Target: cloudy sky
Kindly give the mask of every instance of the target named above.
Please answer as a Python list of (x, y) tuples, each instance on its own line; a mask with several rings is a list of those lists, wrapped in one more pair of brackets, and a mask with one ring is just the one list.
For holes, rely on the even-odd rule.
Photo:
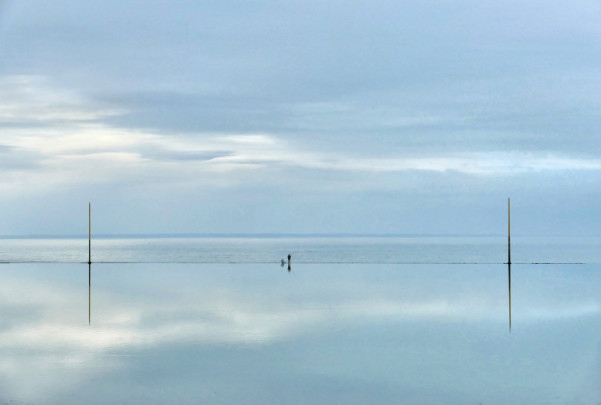
[(601, 4), (598, 0), (562, 2), (504, 0), (403, 1), (331, 0), (249, 1), (67, 0), (49, 3), (41, 0), (0, 1), (0, 234), (86, 234), (88, 201), (92, 201), (95, 233), (308, 233), (505, 234), (507, 197), (512, 197), (512, 230), (518, 235), (600, 235), (601, 213), (601, 141), (597, 131), (601, 126)]

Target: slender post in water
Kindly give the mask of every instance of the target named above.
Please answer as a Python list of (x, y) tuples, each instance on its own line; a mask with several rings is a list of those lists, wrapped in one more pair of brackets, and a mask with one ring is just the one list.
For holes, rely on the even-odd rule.
[(91, 264), (91, 203), (89, 203), (89, 257), (88, 264)]
[(508, 198), (508, 264), (511, 264), (511, 239), (510, 234), (511, 236), (510, 214), (510, 198)]

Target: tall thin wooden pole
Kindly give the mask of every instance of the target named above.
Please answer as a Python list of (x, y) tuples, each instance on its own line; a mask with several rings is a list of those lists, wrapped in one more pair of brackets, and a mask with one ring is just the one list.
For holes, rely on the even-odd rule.
[(511, 264), (511, 223), (510, 202), (510, 198), (508, 198), (508, 264)]
[(89, 203), (89, 259), (88, 264), (91, 264), (91, 203)]

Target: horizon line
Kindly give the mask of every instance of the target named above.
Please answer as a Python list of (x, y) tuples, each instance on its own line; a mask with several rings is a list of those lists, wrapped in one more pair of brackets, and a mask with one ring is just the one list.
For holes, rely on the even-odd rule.
[[(113, 238), (317, 238), (321, 237), (338, 238), (405, 238), (448, 237), (506, 237), (506, 235), (500, 233), (480, 234), (470, 234), (430, 233), (419, 234), (417, 233), (363, 233), (126, 233), (106, 234), (91, 235), (95, 238), (104, 238), (108, 239)], [(0, 239), (71, 239), (88, 238), (88, 234), (22, 234), (0, 235)], [(566, 237), (566, 235), (527, 235), (513, 235), (519, 237)], [(600, 237), (593, 235), (567, 235), (567, 237)]]

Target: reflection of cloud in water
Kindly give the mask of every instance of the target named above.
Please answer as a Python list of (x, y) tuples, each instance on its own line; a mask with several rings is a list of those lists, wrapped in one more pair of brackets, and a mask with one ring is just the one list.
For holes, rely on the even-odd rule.
[[(414, 290), (411, 296), (386, 292), (386, 283), (360, 294), (348, 285), (337, 289), (337, 295), (327, 294), (328, 290), (289, 300), (286, 294), (265, 293), (267, 286), (245, 289), (235, 285), (220, 287), (209, 283), (194, 294), (184, 288), (180, 291), (167, 287), (158, 294), (130, 295), (126, 292), (119, 294), (93, 289), (92, 326), (87, 325), (87, 274), (79, 289), (70, 284), (57, 286), (25, 278), (14, 280), (6, 277), (0, 286), (0, 308), (3, 318), (0, 328), (0, 373), (5, 391), (27, 400), (39, 400), (41, 395), (64, 392), (94, 377), (128, 365), (127, 357), (175, 344), (210, 345), (249, 345), (264, 346), (305, 336), (319, 336), (341, 330), (366, 327), (375, 322), (394, 324), (496, 322), (504, 326), (506, 318), (503, 284), (499, 285), (498, 296), (485, 289), (474, 288), (469, 294), (450, 288), (444, 291), (435, 288), (421, 291)], [(539, 297), (538, 301), (520, 309), (518, 304), (519, 322), (559, 321), (600, 315), (601, 309), (597, 303), (574, 300), (567, 305)], [(32, 383), (44, 388), (31, 390)]]
[[(81, 322), (85, 307), (74, 308), (72, 303), (81, 301), (80, 292), (73, 290), (59, 290), (29, 281), (29, 285), (6, 282), (0, 287), (2, 308), (19, 315), (11, 319), (5, 316), (0, 334), (0, 348), (30, 348), (71, 351), (76, 347), (93, 350), (158, 345), (170, 342), (191, 341), (202, 343), (249, 343), (264, 344), (296, 335), (326, 330), (333, 323), (368, 322), (380, 318), (414, 321), (429, 319), (439, 321), (475, 321), (486, 319), (505, 322), (506, 314), (499, 309), (498, 303), (485, 297), (471, 297), (460, 300), (426, 298), (422, 302), (385, 299), (346, 300), (342, 298), (335, 302), (326, 296), (321, 304), (317, 299), (299, 308), (275, 298), (271, 300), (221, 292), (199, 298), (194, 310), (189, 302), (178, 302), (177, 298), (169, 302), (158, 302), (149, 296), (146, 302), (127, 305), (101, 292), (94, 293), (96, 305), (101, 314), (92, 320), (92, 328)], [(563, 307), (541, 303), (520, 311), (520, 319), (534, 321), (585, 317), (601, 314), (601, 306), (591, 303), (576, 303)], [(28, 318), (23, 313), (38, 314)]]
[(596, 303), (583, 303), (563, 308), (551, 307), (545, 307), (529, 308), (522, 311), (521, 317), (523, 321), (538, 321), (565, 320), (601, 315), (601, 307)]

